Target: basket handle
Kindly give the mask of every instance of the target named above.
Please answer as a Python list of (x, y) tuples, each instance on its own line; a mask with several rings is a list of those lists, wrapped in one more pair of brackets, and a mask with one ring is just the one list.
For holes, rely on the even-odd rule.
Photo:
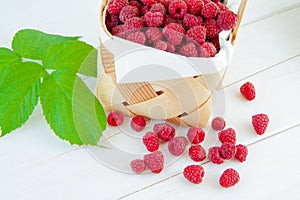
[(234, 46), (236, 39), (241, 23), (243, 17), (247, 2), (247, 0), (242, 0), (242, 1), (239, 8), (237, 15), (238, 15), (238, 19), (237, 24), (233, 30), (232, 29), (231, 36), (231, 44)]

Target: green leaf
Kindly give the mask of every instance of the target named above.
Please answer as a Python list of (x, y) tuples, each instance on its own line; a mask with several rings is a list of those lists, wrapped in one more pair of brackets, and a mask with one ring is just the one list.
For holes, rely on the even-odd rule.
[(72, 144), (77, 144), (79, 145), (86, 144), (96, 145), (106, 127), (106, 116), (101, 105), (97, 99), (78, 76), (70, 74), (65, 71), (54, 71), (51, 75), (44, 80), (41, 89), (41, 97), (40, 99), (45, 117), (48, 123), (53, 130), (60, 138), (68, 141)]
[(47, 52), (45, 57), (43, 59), (43, 64), (47, 69), (64, 70), (68, 70), (76, 73), (80, 73), (88, 76), (92, 76), (97, 77), (97, 50), (91, 46), (81, 41), (68, 41), (66, 42), (59, 43), (50, 47)]
[(42, 59), (49, 47), (53, 45), (61, 42), (66, 41), (78, 40), (80, 38), (78, 37), (66, 37), (57, 35), (49, 34), (36, 30), (28, 29), (24, 29), (16, 33), (13, 39), (12, 43), (12, 47), (14, 51), (22, 56), (22, 57), (31, 59), (40, 60)]
[(22, 60), (20, 56), (9, 49), (5, 48), (0, 48), (0, 66), (2, 66), (6, 64), (12, 63), (21, 62), (21, 60)]
[(0, 83), (1, 92), (0, 93), (0, 126), (2, 129), (2, 136), (22, 126), (27, 120), (32, 113), (36, 105), (37, 105), (40, 92), (41, 78), (45, 72), (39, 64), (31, 62), (26, 62), (24, 63), (18, 63), (10, 65), (9, 64), (10, 70), (6, 75), (7, 76), (0, 77), (5, 80)]

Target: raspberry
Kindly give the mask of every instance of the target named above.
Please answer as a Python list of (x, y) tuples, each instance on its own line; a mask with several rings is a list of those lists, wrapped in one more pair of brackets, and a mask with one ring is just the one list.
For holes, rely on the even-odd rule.
[(146, 167), (144, 161), (140, 159), (135, 159), (137, 160), (132, 160), (130, 164), (132, 171), (136, 173), (137, 174), (141, 174), (144, 170), (145, 172)]
[(220, 45), (219, 36), (216, 36), (216, 37), (209, 39), (209, 43), (210, 41), (215, 47), (217, 51), (220, 50)]
[(137, 1), (133, 0), (134, 1), (130, 1), (129, 4), (130, 6), (134, 6), (135, 7), (140, 11), (142, 8), (141, 4)]
[(236, 152), (236, 148), (234, 144), (228, 143), (223, 143), (220, 148), (220, 152), (219, 150), (220, 155), (223, 159), (228, 160), (234, 157)]
[(124, 117), (122, 113), (115, 111), (113, 111), (109, 113), (107, 117), (107, 121), (110, 126), (118, 126), (122, 124), (124, 120)]
[(157, 3), (153, 5), (152, 6), (150, 10), (150, 12), (162, 12), (160, 13), (164, 14), (166, 13), (166, 9), (165, 9), (164, 5), (161, 4), (161, 3)]
[(144, 17), (145, 23), (148, 27), (157, 27), (162, 25), (163, 24), (164, 16), (161, 12), (147, 12)]
[(133, 6), (128, 5), (124, 7), (123, 7), (121, 11), (120, 12), (119, 17), (120, 21), (124, 23), (127, 20), (133, 17), (137, 17), (139, 16), (139, 12), (138, 8), (137, 8)]
[(203, 6), (204, 5), (202, 0), (186, 0), (187, 8), (188, 6), (188, 11), (190, 14), (199, 15), (201, 13)]
[(190, 140), (192, 144), (198, 144), (204, 141), (205, 137), (205, 133), (203, 129), (199, 128), (191, 127), (193, 128), (189, 128), (187, 135), (188, 139)]
[(164, 27), (162, 32), (165, 37), (169, 42), (169, 43), (173, 45), (177, 45), (181, 43), (185, 32), (185, 29), (179, 24), (174, 23), (170, 23)]
[(231, 168), (227, 169), (223, 172), (223, 173), (220, 178), (219, 183), (222, 187), (227, 188), (233, 186), (237, 183), (238, 183), (240, 179), (239, 174), (237, 171)]
[(190, 41), (195, 42), (201, 45), (202, 44), (205, 42), (206, 36), (206, 28), (205, 28), (202, 26), (194, 26), (194, 27), (190, 29), (186, 32), (186, 36), (189, 42)]
[(248, 82), (244, 83), (240, 88), (240, 91), (243, 96), (248, 100), (251, 101), (255, 99), (256, 95), (255, 89), (254, 85), (250, 82)]
[(234, 144), (236, 143), (236, 134), (234, 129), (230, 128), (223, 130), (219, 132), (218, 137), (221, 143), (226, 143), (224, 142)]
[(147, 32), (145, 32), (148, 39), (148, 42), (152, 43), (155, 42), (162, 40), (162, 34), (159, 28), (155, 27), (150, 27), (145, 31)]
[(220, 147), (214, 146), (216, 147), (211, 147), (208, 152), (208, 157), (211, 162), (215, 164), (221, 164), (225, 161), (224, 160), (220, 155)]
[(265, 114), (261, 113), (263, 114), (259, 114), (252, 116), (252, 124), (256, 133), (259, 135), (260, 135), (264, 134), (267, 128), (269, 121), (269, 117)]
[(153, 129), (156, 134), (157, 132), (158, 137), (164, 141), (168, 141), (173, 138), (174, 138), (175, 134), (175, 130), (170, 124), (166, 123), (161, 123), (159, 124), (155, 124)]
[(143, 16), (148, 12), (149, 12), (151, 8), (152, 7), (148, 5), (144, 5), (141, 10), (141, 15)]
[(150, 5), (150, 6), (156, 3), (158, 1), (156, 0), (140, 0), (146, 5)]
[(144, 33), (142, 32), (135, 32), (130, 34), (129, 34), (126, 39), (130, 41), (144, 45), (146, 42), (146, 37)]
[(206, 4), (205, 4), (202, 9), (201, 14), (204, 18), (215, 18), (219, 12), (219, 8), (215, 3), (211, 2)]
[(206, 152), (204, 148), (200, 145), (193, 145), (195, 146), (191, 146), (189, 149), (189, 154), (190, 158), (196, 162), (198, 162), (203, 161), (206, 157)]
[(236, 150), (235, 159), (236, 159), (241, 162), (244, 162), (246, 159), (248, 154), (248, 150), (247, 146), (240, 144), (236, 146)]
[(215, 2), (218, 6), (220, 11), (225, 11), (229, 9), (222, 3), (220, 2)]
[(158, 41), (154, 43), (154, 48), (165, 51), (167, 50), (167, 42), (163, 41)]
[(180, 49), (179, 53), (184, 56), (191, 57), (196, 57), (198, 56), (198, 52), (196, 47), (195, 44), (190, 42), (191, 43), (187, 43), (187, 44), (182, 46)]
[(119, 14), (123, 7), (127, 5), (128, 4), (128, 0), (111, 0), (108, 5), (108, 8), (107, 9), (110, 14)]
[(214, 57), (217, 52), (216, 48), (215, 47), (212, 43), (208, 42), (204, 42), (206, 43), (203, 43), (200, 47), (198, 51), (199, 51), (199, 57)]
[(135, 17), (133, 17), (129, 19), (124, 23), (124, 27), (126, 31), (135, 31), (141, 29), (143, 26), (143, 22), (141, 18)]
[(220, 32), (222, 31), (218, 24), (217, 24), (216, 20), (212, 19), (206, 19), (204, 23), (204, 25), (206, 29), (206, 38), (210, 39), (211, 38), (217, 37)]
[(174, 53), (176, 50), (175, 46), (171, 44), (168, 42), (167, 43), (167, 51), (171, 53)]
[(172, 0), (169, 5), (168, 10), (169, 12), (174, 18), (178, 19), (182, 19), (187, 12), (187, 6), (185, 2), (186, 1), (180, 0)]
[(219, 131), (224, 129), (226, 125), (226, 123), (222, 117), (217, 117), (213, 119), (211, 125), (214, 130)]
[(235, 26), (237, 22), (238, 16), (236, 14), (229, 10), (227, 10), (222, 12), (218, 15), (217, 22), (222, 30), (229, 30), (235, 27)]
[(168, 8), (169, 4), (170, 4), (171, 0), (160, 0), (158, 1), (166, 7), (164, 8)]
[(168, 141), (168, 149), (171, 154), (175, 156), (179, 156), (184, 153), (185, 150), (188, 144), (188, 140), (183, 136), (180, 136), (173, 138)]
[(205, 173), (203, 167), (200, 165), (192, 165), (185, 167), (185, 168), (183, 172), (184, 177), (191, 182), (195, 184), (197, 184), (201, 183)]
[(143, 140), (143, 142), (146, 147), (148, 151), (153, 152), (157, 150), (158, 150), (159, 146), (159, 138), (156, 133), (152, 132), (148, 132), (144, 135)]
[(118, 15), (108, 13), (105, 19), (105, 24), (107, 28), (107, 29), (111, 31), (112, 28), (118, 25), (119, 21), (120, 23)]
[(137, 132), (138, 132), (142, 131), (145, 127), (146, 125), (146, 121), (144, 117), (140, 116), (136, 116), (132, 118), (131, 122), (130, 126), (131, 124), (131, 128)]
[(148, 154), (145, 155), (144, 158), (145, 165), (154, 173), (159, 173), (163, 170), (164, 166), (164, 157), (161, 151), (155, 151), (155, 152)]
[[(189, 29), (195, 26), (201, 25), (202, 23), (197, 16), (190, 14), (186, 14), (183, 19), (183, 24), (186, 29)], [(200, 18), (201, 20), (203, 19), (201, 18)]]
[(125, 26), (123, 25), (118, 25), (114, 27), (113, 27), (111, 31), (112, 34), (115, 35), (119, 35), (119, 34), (124, 32), (125, 30)]

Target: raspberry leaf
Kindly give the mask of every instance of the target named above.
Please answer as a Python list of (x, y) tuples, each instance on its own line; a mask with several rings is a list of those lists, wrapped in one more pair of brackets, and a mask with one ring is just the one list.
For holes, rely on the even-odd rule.
[[(0, 66), (3, 66), (6, 64), (12, 63), (21, 62), (21, 58), (20, 56), (9, 49), (5, 48), (0, 48)], [(0, 68), (1, 69), (3, 67)]]

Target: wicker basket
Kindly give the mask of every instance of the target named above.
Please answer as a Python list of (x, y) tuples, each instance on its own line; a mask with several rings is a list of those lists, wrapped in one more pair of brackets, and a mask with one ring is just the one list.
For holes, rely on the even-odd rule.
[[(215, 74), (203, 75), (172, 80), (149, 82), (127, 83), (117, 83), (115, 69), (113, 54), (107, 50), (101, 42), (100, 51), (104, 72), (99, 78), (96, 90), (96, 95), (106, 111), (116, 110), (128, 115), (141, 115), (147, 118), (165, 120), (180, 125), (198, 127), (204, 127), (207, 123), (210, 117), (212, 108), (212, 92), (222, 81), (226, 73), (227, 67)], [(242, 0), (238, 11), (239, 19), (236, 27), (232, 31), (228, 38), (234, 46), (234, 44), (247, 1), (248, 0)], [(101, 9), (101, 26), (108, 36), (111, 36), (105, 26), (105, 8), (108, 0), (104, 0)]]

